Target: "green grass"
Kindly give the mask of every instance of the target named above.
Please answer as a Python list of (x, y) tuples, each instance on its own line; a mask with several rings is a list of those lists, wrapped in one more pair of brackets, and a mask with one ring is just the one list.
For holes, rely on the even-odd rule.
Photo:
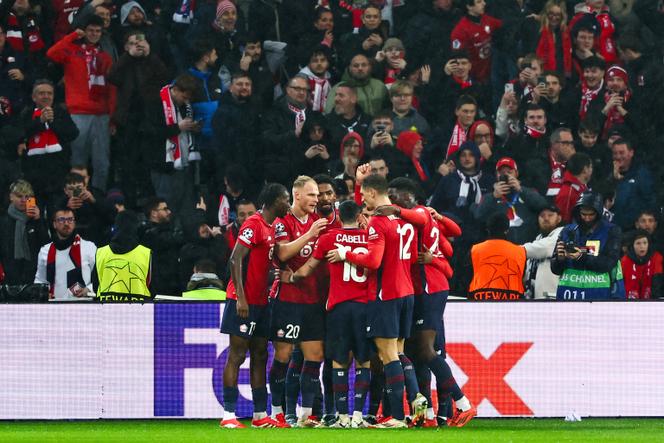
[(287, 429), (283, 430), (267, 429), (223, 430), (218, 427), (218, 421), (212, 420), (73, 421), (32, 421), (0, 422), (0, 442), (159, 442), (241, 442), (245, 441), (258, 442), (316, 443), (321, 442), (366, 443), (382, 442), (399, 443), (431, 441), (488, 442), (636, 442), (642, 443), (664, 442), (664, 419), (586, 419), (581, 422), (568, 423), (560, 419), (475, 419), (463, 429), (356, 430), (304, 429)]

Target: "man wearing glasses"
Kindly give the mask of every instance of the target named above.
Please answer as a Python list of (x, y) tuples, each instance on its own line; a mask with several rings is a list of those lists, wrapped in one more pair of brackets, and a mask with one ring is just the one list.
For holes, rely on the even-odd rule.
[(277, 182), (289, 187), (300, 170), (305, 158), (304, 153), (307, 149), (306, 142), (307, 134), (303, 132), (305, 122), (313, 111), (307, 106), (310, 90), (308, 78), (302, 74), (298, 74), (290, 79), (286, 87), (286, 94), (275, 102), (271, 110), (264, 118), (263, 135), (265, 148), (264, 161), (264, 171), (265, 179), (269, 182)]
[(93, 242), (82, 239), (76, 232), (76, 220), (74, 212), (69, 208), (62, 208), (56, 210), (53, 216), (52, 224), (54, 232), (53, 242), (44, 245), (39, 252), (37, 271), (33, 282), (49, 285), (49, 299), (64, 300), (93, 296), (91, 276), (95, 265), (96, 246)]

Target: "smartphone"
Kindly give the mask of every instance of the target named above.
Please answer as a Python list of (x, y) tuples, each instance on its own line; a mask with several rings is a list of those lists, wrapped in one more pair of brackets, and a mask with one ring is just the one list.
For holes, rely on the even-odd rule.
[(507, 93), (513, 93), (514, 91), (514, 84), (512, 83), (506, 83), (504, 86), (504, 92)]
[(546, 86), (546, 77), (544, 76), (539, 76), (538, 79), (538, 85)]
[(83, 188), (77, 187), (72, 190), (72, 194), (73, 196), (79, 198), (82, 193), (82, 189)]
[(136, 34), (135, 37), (136, 41), (142, 41), (146, 40), (145, 35), (143, 34)]
[(32, 208), (36, 206), (36, 201), (35, 197), (28, 197), (26, 201), (26, 209), (28, 209)]

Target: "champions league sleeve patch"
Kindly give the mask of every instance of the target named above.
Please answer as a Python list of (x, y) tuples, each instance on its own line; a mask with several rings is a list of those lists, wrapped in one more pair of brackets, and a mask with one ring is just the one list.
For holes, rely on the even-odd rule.
[(275, 225), (275, 238), (286, 236), (286, 229), (284, 224), (280, 222)]
[(461, 48), (461, 44), (460, 40), (456, 39), (454, 41), (453, 39), (452, 45), (453, 49), (457, 50)]
[(247, 243), (250, 243), (250, 240), (253, 238), (254, 234), (253, 230), (250, 228), (245, 228), (242, 232), (241, 231), (240, 238)]

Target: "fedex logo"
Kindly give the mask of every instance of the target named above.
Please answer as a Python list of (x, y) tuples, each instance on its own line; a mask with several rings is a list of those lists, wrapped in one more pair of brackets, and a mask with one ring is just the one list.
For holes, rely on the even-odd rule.
[[(228, 347), (219, 353), (217, 343), (186, 343), (185, 336), (187, 332), (206, 332), (200, 330), (207, 330), (218, 335), (223, 305), (205, 303), (185, 305), (175, 304), (154, 304), (154, 416), (185, 416), (185, 370), (199, 368), (212, 369), (209, 381), (203, 380), (213, 393), (219, 405), (223, 405), (223, 388), (222, 375), (228, 352)], [(238, 415), (252, 410), (250, 400), (242, 396), (242, 385), (249, 385), (249, 370), (241, 367), (238, 383), (241, 387), (237, 407)]]

